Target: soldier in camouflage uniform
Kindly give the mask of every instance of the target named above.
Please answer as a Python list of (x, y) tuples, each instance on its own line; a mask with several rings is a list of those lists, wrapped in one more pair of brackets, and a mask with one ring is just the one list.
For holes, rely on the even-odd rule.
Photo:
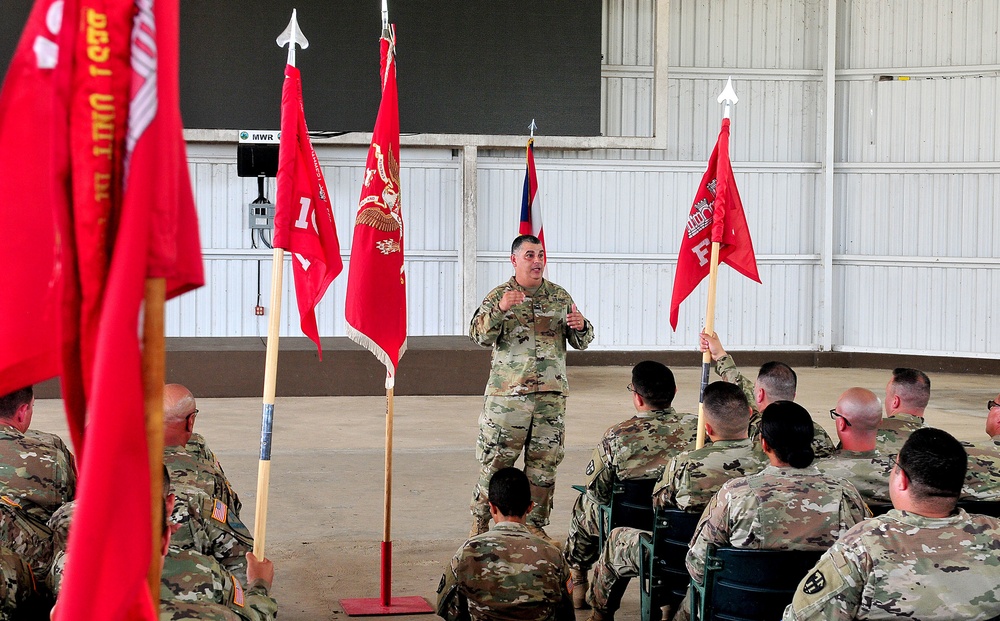
[[(795, 397), (797, 385), (797, 376), (789, 366), (781, 362), (773, 361), (761, 365), (756, 381), (752, 383), (738, 370), (732, 357), (725, 351), (717, 334), (700, 333), (700, 348), (702, 352), (709, 351), (715, 364), (715, 371), (724, 380), (738, 385), (745, 393), (752, 409), (752, 413), (748, 429), (749, 439), (759, 443), (761, 412), (771, 403), (781, 400), (793, 401)], [(817, 459), (828, 456), (834, 451), (834, 446), (829, 435), (818, 423), (814, 422), (813, 451)]]
[(240, 502), (217, 462), (204, 459), (212, 453), (203, 443), (198, 447), (199, 455), (189, 453), (186, 448), (192, 437), (197, 410), (195, 399), (189, 390), (178, 384), (169, 384), (164, 387), (164, 464), (168, 471), (172, 490), (177, 499), (172, 516), (173, 523), (180, 526), (173, 539), (173, 546), (213, 556), (228, 570), (236, 574), (239, 580), (246, 581), (246, 568), (245, 553), (253, 547), (252, 536), (239, 517)]
[(607, 430), (586, 468), (587, 490), (576, 499), (564, 552), (572, 572), (574, 608), (586, 608), (585, 597), (588, 586), (587, 573), (600, 554), (599, 543), (600, 527), (598, 505), (611, 503), (613, 481), (620, 480), (658, 479), (668, 461), (678, 452), (696, 443), (698, 415), (678, 413), (670, 406), (677, 390), (673, 375), (669, 368), (658, 362), (643, 360), (632, 369), (632, 382), (629, 386), (637, 414)]
[(239, 515), (242, 505), (237, 494), (229, 482), (220, 464), (202, 436), (195, 433), (193, 429), (198, 411), (193, 394), (184, 386), (177, 384), (167, 384), (164, 388), (164, 462), (169, 469), (171, 481), (176, 485), (183, 484), (201, 488), (206, 494), (222, 500), (228, 507)]
[(988, 402), (988, 413), (986, 425), (986, 433), (992, 438), (988, 441), (974, 444), (964, 443), (968, 457), (968, 471), (962, 493), (962, 500), (994, 501), (1000, 501), (1000, 394), (995, 399)]
[(997, 619), (1000, 614), (1000, 594), (997, 587), (1000, 574), (1000, 519), (967, 513), (955, 507), (965, 475), (966, 455), (960, 443), (941, 429), (924, 428), (913, 432), (905, 443), (892, 470), (890, 488), (894, 509), (884, 515), (865, 521), (850, 529), (821, 557), (814, 569), (803, 578), (783, 616), (785, 620), (919, 619), (923, 621), (962, 619), (967, 620)]
[(677, 508), (689, 512), (700, 513), (725, 482), (733, 478), (755, 474), (769, 464), (768, 460), (758, 444), (753, 443), (748, 437), (748, 426), (751, 410), (744, 393), (737, 385), (725, 382), (714, 382), (706, 387), (703, 397), (706, 431), (711, 443), (702, 448), (683, 452), (673, 458), (654, 488), (653, 499), (655, 506), (662, 508)]
[(33, 612), (35, 601), (35, 583), (32, 577), (32, 570), (21, 557), (6, 546), (0, 546), (0, 621), (9, 621), (26, 618), (26, 613)]
[[(758, 472), (767, 464), (767, 457), (747, 438), (747, 428), (750, 412), (746, 397), (738, 386), (724, 382), (716, 382), (706, 387), (703, 399), (707, 434), (712, 443), (702, 448), (683, 452), (671, 459), (654, 489), (653, 502), (658, 506), (676, 506), (689, 511), (700, 512), (724, 482), (732, 478)], [(612, 530), (595, 570), (595, 578), (590, 598), (599, 611), (597, 618), (605, 618), (613, 615), (630, 579), (639, 573), (641, 540), (651, 537), (651, 532), (622, 526)]]
[[(808, 411), (793, 402), (779, 401), (768, 406), (762, 414), (761, 433), (762, 447), (771, 464), (758, 474), (731, 480), (724, 484), (705, 510), (696, 528), (686, 560), (687, 569), (693, 581), (701, 582), (704, 576), (704, 564), (709, 545), (756, 549), (823, 550), (829, 547), (847, 530), (867, 517), (869, 513), (860, 495), (850, 482), (835, 480), (823, 475), (812, 465), (813, 453), (810, 443), (812, 436), (812, 421)], [(688, 619), (690, 606), (686, 596), (674, 618), (679, 621)]]
[(529, 530), (546, 538), (543, 528), (549, 521), (557, 467), (563, 458), (565, 404), (568, 387), (566, 375), (566, 343), (577, 349), (585, 349), (594, 338), (593, 326), (581, 315), (566, 290), (542, 278), (545, 261), (544, 249), (537, 238), (522, 234), (513, 241), (511, 259), (515, 273), (511, 279), (490, 292), (472, 318), (469, 335), (477, 344), (493, 347), (491, 374), (485, 390), (485, 405), (481, 418), (476, 453), (482, 467), (471, 505), (474, 521), (470, 536), (484, 532), (490, 523), (485, 490), (494, 472), (514, 464), (520, 454), (524, 452), (525, 470), (531, 485), (534, 508), (526, 520)]
[(877, 438), (877, 448), (885, 455), (897, 454), (911, 433), (924, 425), (924, 411), (929, 402), (931, 385), (929, 377), (920, 370), (909, 368), (895, 368), (886, 387), (885, 406), (886, 417), (880, 423)]
[(512, 467), (499, 470), (489, 482), (488, 491), (489, 508), (496, 525), (489, 531), (473, 537), (460, 547), (441, 579), (438, 589), (437, 613), (448, 621), (470, 618), (474, 621), (497, 619), (517, 619), (521, 621), (573, 621), (575, 617), (566, 584), (569, 577), (569, 569), (558, 548), (533, 535), (526, 529), (525, 520), (531, 505), (531, 494), (528, 479), (522, 471)]
[(882, 416), (880, 401), (874, 393), (864, 388), (856, 387), (847, 390), (838, 398), (837, 407), (829, 412), (835, 423), (840, 446), (830, 457), (818, 460), (815, 464), (820, 472), (832, 478), (851, 481), (868, 503), (886, 504), (890, 502), (889, 491), (890, 456), (882, 454), (876, 447), (876, 436)]
[(244, 587), (242, 582), (229, 572), (225, 571), (214, 558), (189, 550), (179, 550), (171, 547), (164, 561), (161, 582), (161, 621), (173, 621), (181, 619), (239, 619), (245, 621), (269, 621), (277, 616), (277, 603), (269, 594), (271, 579), (261, 567), (261, 563), (254, 561), (247, 566), (251, 579), (248, 587)]
[(39, 581), (45, 578), (51, 558), (50, 531), (46, 522), (62, 504), (71, 500), (75, 494), (76, 470), (74, 459), (64, 443), (58, 436), (29, 429), (32, 417), (34, 398), (31, 386), (0, 397), (0, 504), (8, 514), (0, 542), (22, 557), (33, 569)]

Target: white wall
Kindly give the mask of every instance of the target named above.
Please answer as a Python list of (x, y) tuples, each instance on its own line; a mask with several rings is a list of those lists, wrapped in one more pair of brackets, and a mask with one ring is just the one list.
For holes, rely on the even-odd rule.
[[(732, 157), (764, 284), (751, 283), (723, 266), (720, 277), (717, 328), (731, 348), (810, 349), (979, 355), (1000, 350), (1000, 315), (990, 308), (1000, 297), (1000, 216), (993, 216), (1000, 193), (1000, 139), (994, 102), (998, 94), (1000, 10), (993, 0), (911, 2), (903, 0), (605, 0), (602, 128), (606, 136), (651, 137), (659, 126), (662, 149), (610, 148), (547, 148), (544, 132), (536, 138), (536, 157), (552, 279), (566, 287), (598, 329), (594, 346), (606, 349), (691, 349), (704, 312), (704, 284), (682, 306), (678, 332), (670, 332), (667, 320), (677, 249), (695, 188), (717, 135), (721, 110), (715, 98), (731, 74), (741, 100), (733, 112)], [(523, 177), (523, 149), (490, 147), (479, 137), (436, 138), (419, 147), (404, 147), (401, 159), (411, 335), (464, 334), (470, 307), (510, 274), (506, 251), (515, 232)], [(168, 304), (168, 334), (184, 336), (250, 336), (266, 334), (266, 319), (253, 316), (259, 280), (263, 306), (269, 304), (270, 251), (250, 248), (244, 205), (256, 197), (256, 182), (235, 177), (235, 134), (229, 142), (189, 142), (189, 152), (205, 250), (207, 287)], [(317, 150), (327, 176), (346, 263), (366, 150), (363, 146), (320, 145)], [(318, 319), (322, 335), (342, 335), (346, 267), (319, 308)], [(664, 107), (655, 103), (658, 40), (669, 65)], [(282, 335), (300, 335), (295, 304), (285, 303)], [(827, 51), (830, 1), (836, 10), (835, 55)], [(833, 143), (828, 142), (828, 100), (833, 104)], [(290, 273), (286, 266), (284, 298), (292, 301)], [(912, 80), (877, 81), (879, 75), (912, 76)]]

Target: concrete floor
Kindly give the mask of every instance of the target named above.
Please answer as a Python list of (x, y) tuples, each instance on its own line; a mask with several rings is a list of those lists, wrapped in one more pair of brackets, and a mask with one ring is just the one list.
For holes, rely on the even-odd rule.
[[(379, 545), (384, 529), (385, 397), (301, 397), (276, 400), (265, 555), (277, 566), (274, 587), (282, 621), (343, 620), (341, 598), (379, 598)], [(433, 606), (436, 588), (444, 566), (467, 535), (471, 521), (467, 507), (478, 470), (473, 452), (482, 397), (412, 397), (395, 398), (392, 471), (393, 596), (424, 596)], [(583, 483), (583, 469), (603, 431), (631, 414), (629, 367), (569, 367), (571, 394), (568, 401), (565, 462), (560, 466), (552, 524), (546, 529), (555, 539), (565, 539), (572, 503), (571, 484)], [(206, 437), (244, 503), (242, 518), (253, 532), (261, 409), (259, 399), (200, 399), (196, 429)], [(934, 374), (932, 398), (926, 417), (928, 425), (946, 429), (961, 440), (985, 441), (985, 403), (1000, 393), (1000, 380), (993, 376)], [(827, 413), (843, 390), (854, 385), (869, 388), (882, 397), (889, 374), (886, 370), (803, 368), (799, 372), (798, 400), (834, 436), (833, 425)], [(679, 390), (674, 406), (681, 411), (697, 412), (699, 368), (674, 368)], [(60, 400), (37, 400), (33, 427), (68, 437)], [(637, 588), (631, 586), (618, 619), (639, 619)]]

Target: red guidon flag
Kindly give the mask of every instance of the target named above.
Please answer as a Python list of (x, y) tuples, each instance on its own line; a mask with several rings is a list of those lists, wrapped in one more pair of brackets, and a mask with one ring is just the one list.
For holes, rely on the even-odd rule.
[(709, 274), (712, 242), (720, 242), (720, 261), (727, 263), (741, 274), (760, 283), (751, 237), (733, 174), (729, 157), (729, 141), (730, 119), (723, 119), (719, 137), (708, 163), (708, 167), (702, 179), (688, 218), (678, 258), (671, 302), (670, 321), (672, 328), (676, 330), (680, 303), (689, 295), (703, 278)]
[(293, 254), (292, 265), (302, 332), (316, 343), (320, 360), (322, 355), (315, 314), (315, 310), (331, 282), (339, 275), (343, 267), (333, 214), (322, 170), (309, 138), (304, 113), (300, 73), (296, 66), (286, 65), (282, 96), (281, 127), (275, 220), (274, 247), (286, 249)]
[(0, 247), (0, 396), (60, 374), (62, 351), (61, 325), (68, 225), (67, 219), (69, 170), (67, 135), (68, 102), (77, 6), (76, 0), (37, 0), (27, 21), (19, 43), (9, 65), (0, 94), (0, 183), (5, 197), (0, 202), (0, 218), (7, 233)]
[(347, 333), (350, 338), (368, 349), (385, 365), (387, 370), (386, 388), (393, 387), (397, 364), (406, 349), (406, 297), (403, 246), (403, 229), (399, 176), (399, 123), (395, 57), (395, 34), (392, 26), (389, 39), (381, 38), (381, 78), (382, 98), (368, 155), (352, 244), (346, 304)]
[[(146, 278), (165, 278), (168, 298), (202, 284), (200, 246), (181, 129), (178, 83), (179, 53), (179, 0), (105, 0), (100, 6), (80, 13), (81, 37), (93, 43), (76, 56), (90, 75), (103, 75), (103, 68), (93, 65), (104, 58), (92, 46), (126, 33), (127, 62), (124, 66), (127, 97), (105, 113), (126, 118), (124, 135), (109, 137), (113, 144), (122, 139), (121, 164), (110, 184), (122, 198), (107, 229), (110, 259), (104, 284), (87, 395), (87, 421), (76, 505), (68, 543), (67, 559), (56, 619), (157, 619), (158, 608), (150, 596), (146, 578), (154, 537), (159, 541), (160, 529), (151, 530), (149, 459), (146, 439), (143, 377), (139, 333)], [(104, 117), (94, 114), (92, 137), (105, 139)], [(73, 145), (74, 161), (89, 156), (86, 139)], [(101, 188), (101, 168), (92, 165), (79, 169), (94, 175), (95, 187)], [(119, 63), (108, 66), (112, 85), (123, 80)], [(108, 556), (113, 548), (127, 553)], [(92, 107), (101, 98), (86, 98)], [(76, 245), (81, 246), (86, 238), (79, 236)]]

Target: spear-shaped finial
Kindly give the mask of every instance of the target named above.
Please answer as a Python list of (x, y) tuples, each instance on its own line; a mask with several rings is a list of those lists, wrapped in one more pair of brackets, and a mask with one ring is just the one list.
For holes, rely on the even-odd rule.
[(723, 118), (730, 118), (731, 106), (739, 101), (732, 84), (732, 80), (730, 75), (722, 92), (718, 97), (717, 102), (725, 104), (723, 114)]
[(534, 134), (534, 132), (537, 128), (537, 126), (534, 118), (533, 118), (529, 126), (530, 133), (530, 137), (533, 138)]
[(296, 61), (295, 57), (297, 44), (303, 49), (308, 48), (309, 43), (301, 31), (297, 21), (297, 14), (295, 9), (293, 9), (291, 18), (285, 30), (277, 37), (276, 42), (279, 47), (289, 45), (287, 60), (287, 64), (291, 66), (296, 66)]
[(382, 26), (383, 36), (388, 37), (389, 31), (388, 4), (388, 0), (381, 0), (381, 10)]

